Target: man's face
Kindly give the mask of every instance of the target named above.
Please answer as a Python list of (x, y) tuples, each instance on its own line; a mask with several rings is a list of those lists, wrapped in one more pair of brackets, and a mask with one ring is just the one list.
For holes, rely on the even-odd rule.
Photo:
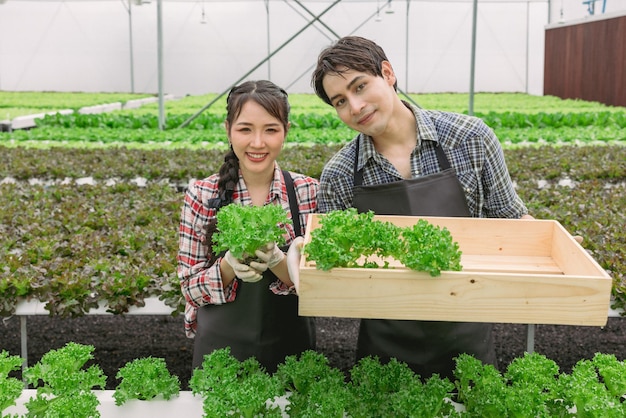
[(393, 86), (396, 79), (390, 64), (385, 61), (382, 66), (382, 77), (348, 69), (340, 74), (329, 74), (323, 77), (323, 87), (339, 117), (349, 127), (370, 136), (375, 137), (384, 133), (392, 113), (394, 101), (398, 97)]

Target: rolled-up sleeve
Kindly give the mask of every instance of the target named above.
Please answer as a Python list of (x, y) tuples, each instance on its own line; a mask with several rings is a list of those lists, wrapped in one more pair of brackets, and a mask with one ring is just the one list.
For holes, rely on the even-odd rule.
[(484, 184), (485, 194), (485, 204), (484, 209), (487, 217), (498, 218), (512, 218), (516, 219), (528, 213), (528, 209), (517, 194), (513, 186), (505, 161), (504, 153), (496, 136), (489, 130), (490, 134), (485, 136), (484, 140), (485, 146), (485, 163), (482, 180)]
[(213, 209), (206, 208), (202, 201), (202, 188), (197, 184), (193, 184), (186, 192), (183, 205), (179, 229), (179, 248), (177, 258), (177, 272), (182, 292), (187, 302), (185, 318), (185, 328), (189, 337), (195, 333), (195, 311), (198, 307), (210, 304), (221, 304), (233, 301), (236, 295), (237, 281), (233, 281), (230, 286), (223, 288), (220, 270), (221, 257), (211, 265), (207, 255), (207, 242), (204, 227), (208, 222), (211, 216), (214, 216)]

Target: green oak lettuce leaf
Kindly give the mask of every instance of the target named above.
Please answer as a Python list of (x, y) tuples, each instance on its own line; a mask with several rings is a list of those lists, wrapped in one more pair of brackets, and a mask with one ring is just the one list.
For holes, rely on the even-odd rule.
[(171, 375), (163, 358), (146, 357), (133, 360), (122, 367), (115, 376), (122, 381), (116, 388), (113, 395), (116, 405), (121, 405), (130, 399), (148, 400), (160, 395), (166, 400), (178, 395), (180, 390), (180, 381), (177, 376)]
[(231, 254), (238, 259), (243, 260), (248, 257), (253, 256), (256, 250), (263, 247), (267, 244), (274, 242), (278, 245), (282, 245), (285, 241), (284, 236), (286, 232), (285, 225), (292, 223), (286, 212), (281, 206), (272, 204), (261, 206), (246, 206), (235, 204), (230, 204), (220, 209), (216, 216), (218, 229), (213, 238), (213, 249), (216, 254), (230, 249)]

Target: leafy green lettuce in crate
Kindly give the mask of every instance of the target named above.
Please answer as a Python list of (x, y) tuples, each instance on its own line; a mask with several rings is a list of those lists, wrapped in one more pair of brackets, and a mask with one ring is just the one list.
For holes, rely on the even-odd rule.
[[(462, 268), (460, 263), (461, 255), (458, 244), (454, 240), (447, 228), (438, 226), (421, 219), (412, 227), (400, 227), (388, 222), (374, 220), (374, 212), (359, 213), (353, 208), (345, 210), (330, 211), (320, 219), (320, 227), (311, 231), (311, 242), (306, 245), (304, 252), (309, 259), (316, 262), (316, 268), (326, 271), (336, 267), (359, 268), (357, 267), (374, 268), (380, 267), (376, 261), (367, 259), (371, 256), (382, 258), (392, 257), (401, 262), (409, 269), (428, 272), (432, 276), (439, 276), (442, 270), (451, 270), (458, 271)], [(388, 267), (387, 261), (383, 267)]]
[[(374, 212), (359, 213), (353, 208), (345, 210), (330, 211), (320, 218), (320, 227), (311, 231), (311, 241), (306, 246), (304, 251), (308, 258), (316, 262), (316, 268), (323, 270), (329, 270), (335, 267), (345, 267), (349, 268), (364, 267), (378, 268), (377, 263), (366, 260), (370, 256), (387, 257), (402, 252), (402, 244), (399, 240), (400, 228), (388, 222), (382, 222), (374, 221)], [(364, 262), (359, 260), (362, 256), (366, 258)]]
[(453, 237), (447, 228), (434, 225), (421, 218), (413, 227), (402, 228), (401, 235), (404, 245), (404, 251), (396, 255), (396, 258), (402, 262), (406, 267), (414, 270), (427, 272), (432, 276), (439, 276), (442, 270), (455, 271), (459, 271), (463, 268), (460, 263), (461, 255), (458, 243), (454, 241)]
[(233, 256), (240, 260), (244, 260), (249, 257), (254, 258), (255, 251), (269, 243), (276, 242), (278, 246), (284, 243), (285, 225), (292, 223), (284, 209), (280, 205), (248, 206), (230, 204), (220, 209), (216, 216), (218, 229), (213, 238), (213, 249), (216, 254), (229, 249)]

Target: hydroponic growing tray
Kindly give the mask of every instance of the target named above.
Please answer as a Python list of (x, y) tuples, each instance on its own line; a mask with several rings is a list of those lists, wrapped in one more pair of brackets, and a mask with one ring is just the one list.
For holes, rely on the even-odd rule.
[[(375, 220), (388, 221), (402, 227), (413, 226), (420, 218), (448, 229), (462, 252), (462, 271), (443, 271), (440, 276), (432, 277), (427, 273), (410, 270), (395, 260), (388, 260), (391, 268), (335, 268), (329, 271), (318, 270), (304, 254), (300, 260), (297, 288), (299, 296), (299, 314), (305, 316), (329, 316), (334, 317), (479, 322), (604, 326), (607, 322), (612, 284), (612, 279), (574, 238), (556, 220), (535, 220), (393, 216), (375, 216)], [(320, 227), (320, 221), (325, 214), (311, 214), (304, 240), (305, 247), (311, 239), (311, 232)], [(381, 266), (383, 260), (376, 260)]]

